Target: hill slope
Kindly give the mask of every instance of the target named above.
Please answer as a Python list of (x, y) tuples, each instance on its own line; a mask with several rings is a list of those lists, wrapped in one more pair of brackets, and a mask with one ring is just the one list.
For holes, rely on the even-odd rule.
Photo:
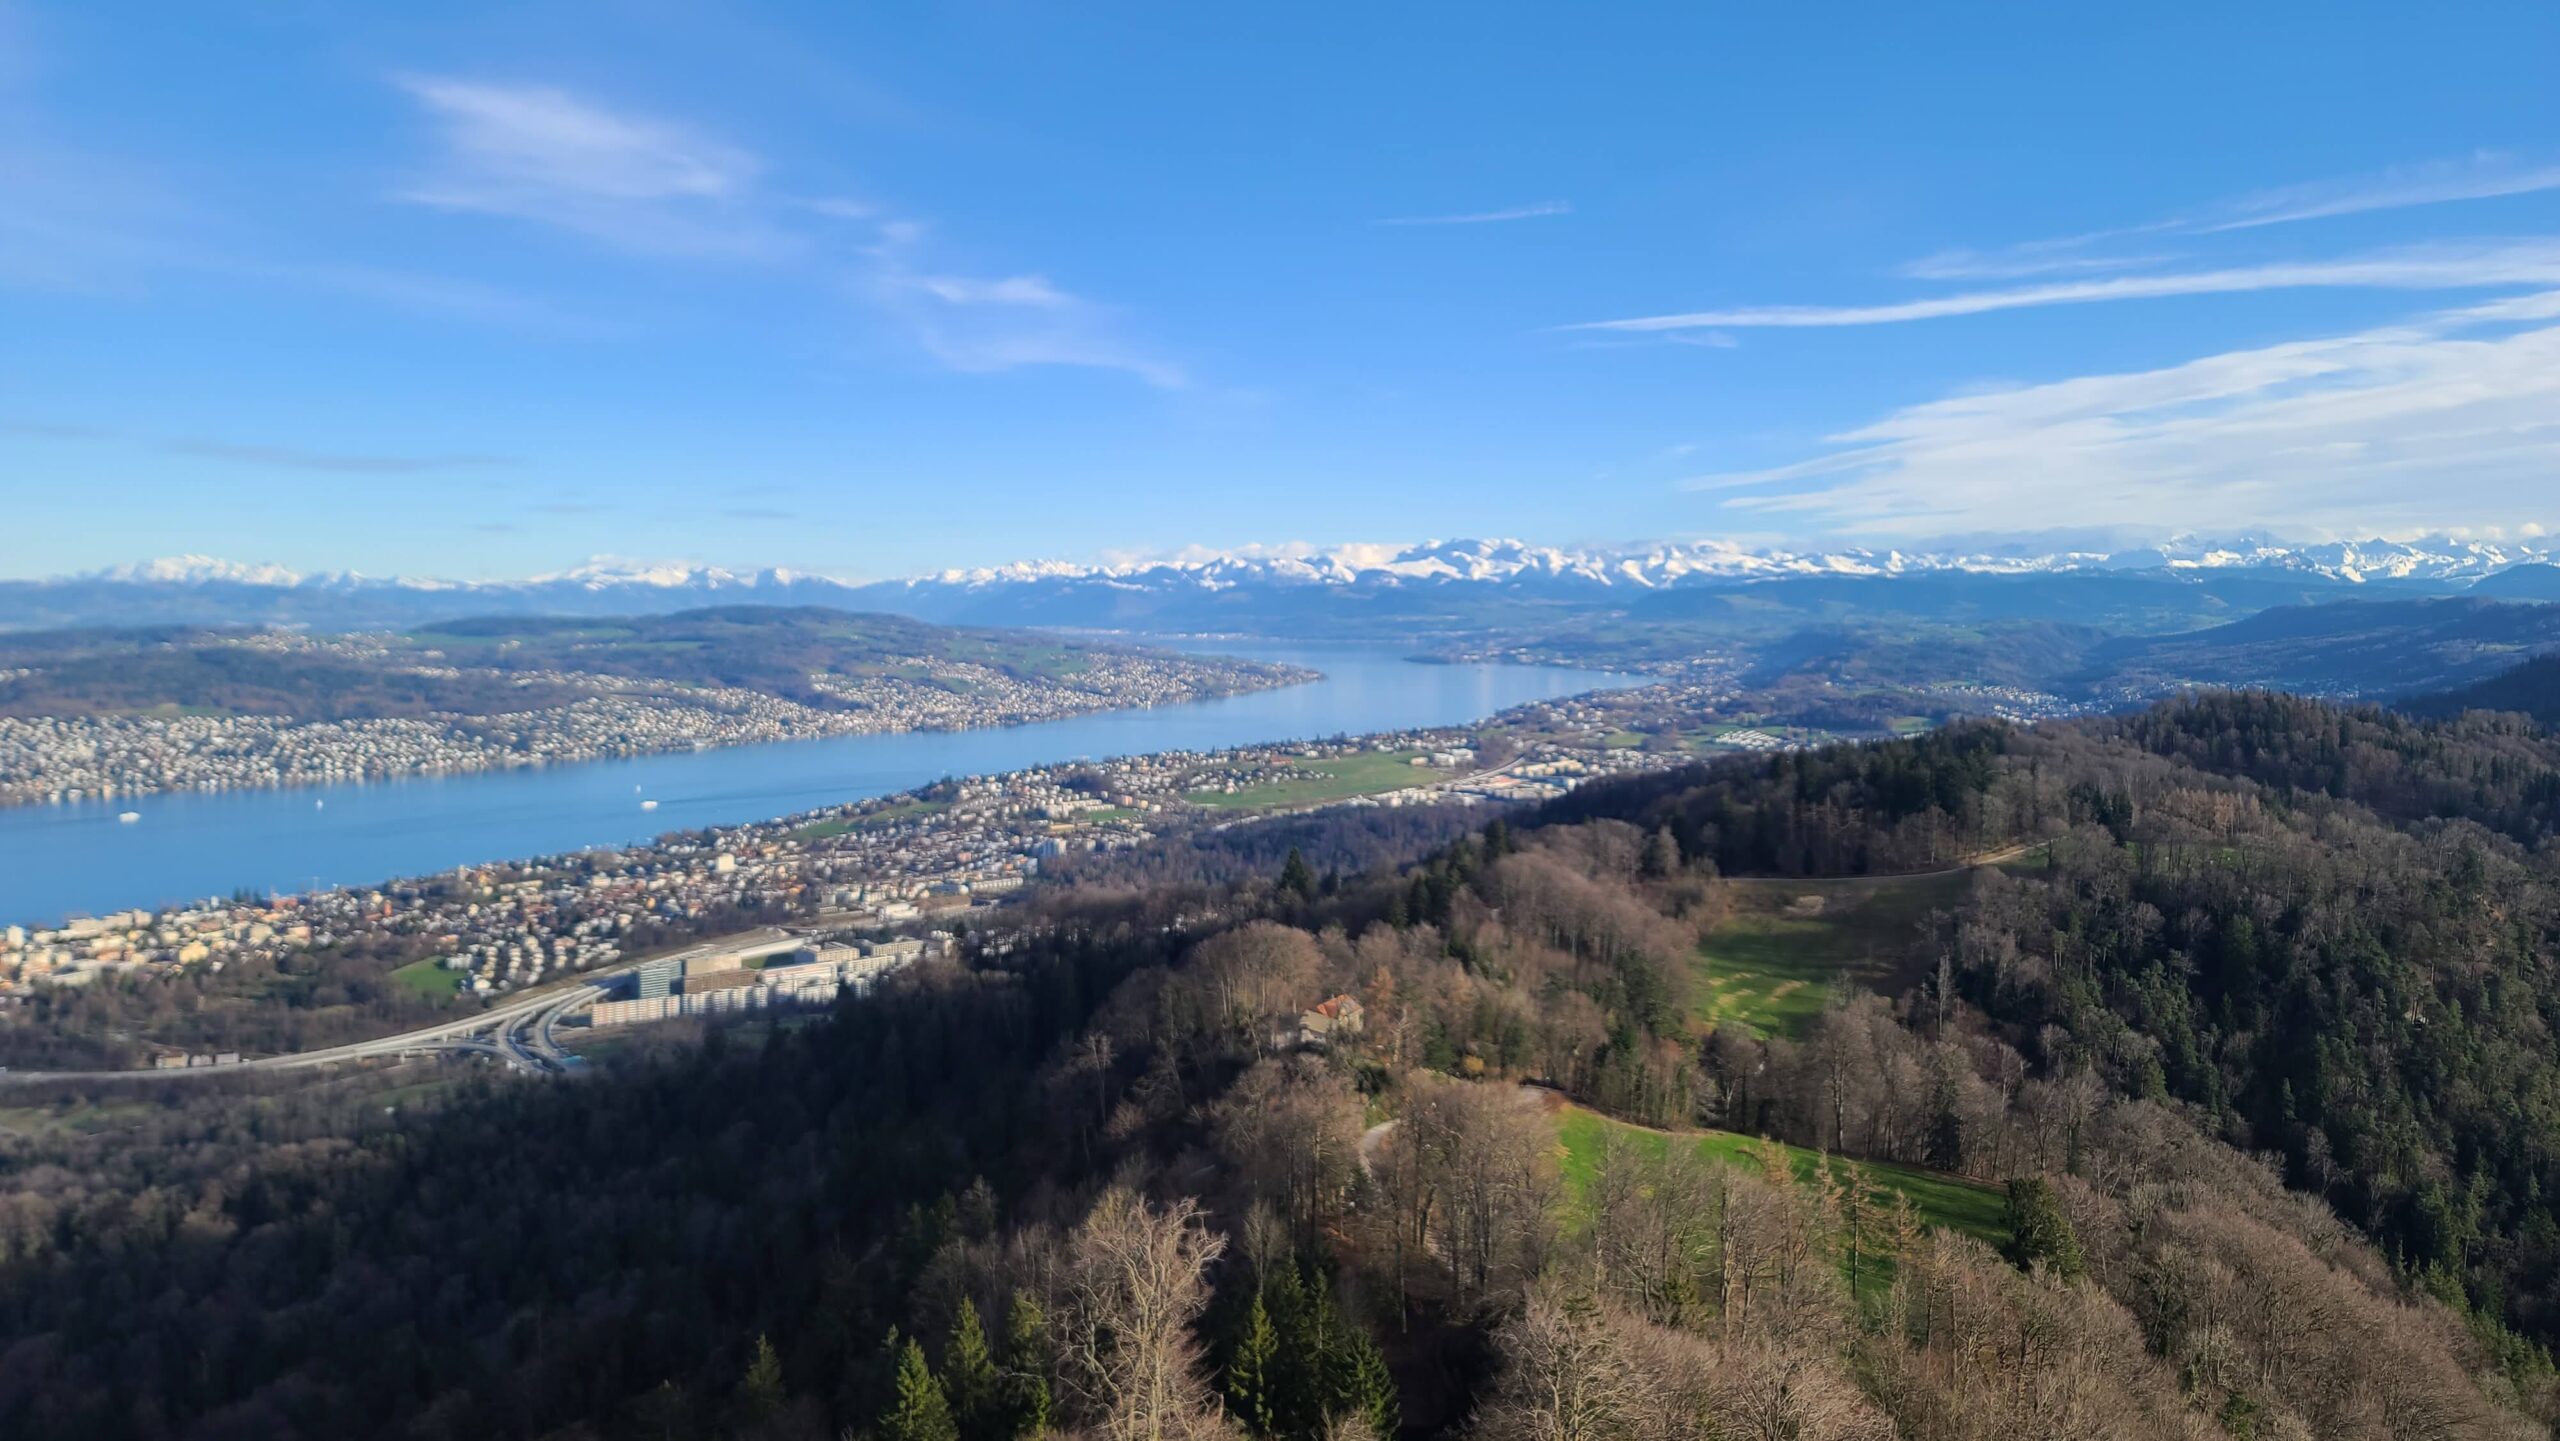
[(2092, 691), (2150, 695), (2188, 687), (2260, 687), (2336, 696), (2390, 696), (2463, 684), (2560, 645), (2560, 606), (2503, 603), (2467, 598), (2382, 600), (2310, 606), (2279, 606), (2210, 630), (2146, 637), (2121, 637), (2096, 646), (2076, 683)]
[(2539, 657), (2496, 675), (2456, 689), (2413, 696), (2396, 703), (2397, 708), (2413, 715), (2447, 717), (2475, 710), (2524, 714), (2547, 726), (2560, 723), (2560, 657)]

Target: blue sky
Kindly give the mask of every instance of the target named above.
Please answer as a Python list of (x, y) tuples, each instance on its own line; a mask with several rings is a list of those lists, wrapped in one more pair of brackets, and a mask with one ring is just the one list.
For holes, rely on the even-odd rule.
[(1749, 7), (648, 4), (0, 4), (0, 575), (47, 575), (179, 552), (375, 573), (513, 577), (608, 554), (880, 576), (1036, 557), (1083, 559), (1200, 547), (1506, 534), (1552, 543), (1679, 537), (1883, 544), (1995, 531), (2271, 528), (2324, 535), (2560, 525), (2560, 11), (2546, 5), (2145, 7)]

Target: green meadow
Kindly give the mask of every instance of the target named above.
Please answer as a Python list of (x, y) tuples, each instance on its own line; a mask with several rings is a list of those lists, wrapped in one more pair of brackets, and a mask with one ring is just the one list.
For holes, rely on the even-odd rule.
[(1249, 810), (1292, 808), (1382, 793), (1444, 778), (1451, 773), (1411, 764), (1417, 751), (1363, 752), (1345, 755), (1291, 760), (1289, 767), (1303, 774), (1234, 792), (1194, 791), (1186, 798), (1203, 808)]
[(1961, 895), (1968, 876), (1960, 871), (1923, 876), (1824, 880), (1739, 880), (1728, 883), (1737, 910), (1704, 940), (1694, 964), (1692, 1019), (1701, 1028), (1738, 1024), (1763, 1037), (1801, 1036), (1839, 987), (1888, 985), (1930, 911), (1952, 906)]
[[(1725, 1131), (1665, 1132), (1618, 1121), (1569, 1102), (1556, 1110), (1561, 1175), (1565, 1182), (1569, 1224), (1579, 1224), (1585, 1200), (1611, 1135), (1651, 1157), (1665, 1156), (1673, 1144), (1694, 1147), (1699, 1155), (1758, 1171), (1766, 1148), (1776, 1147), (1799, 1184), (1811, 1183), (1824, 1169), (1843, 1186), (1848, 1182), (1851, 1162), (1808, 1149)], [(1890, 1207), (1897, 1195), (1906, 1198), (1924, 1227), (1964, 1234), (1998, 1247), (2009, 1240), (2005, 1190), (1990, 1184), (1893, 1163), (1858, 1162), (1869, 1198), (1880, 1208)], [(1887, 1258), (1868, 1256), (1858, 1266), (1859, 1290), (1872, 1293), (1891, 1280), (1893, 1266)]]

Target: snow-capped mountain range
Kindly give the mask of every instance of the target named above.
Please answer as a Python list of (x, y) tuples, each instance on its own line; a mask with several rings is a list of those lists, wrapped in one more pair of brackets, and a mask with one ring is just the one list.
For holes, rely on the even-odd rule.
[(938, 622), (1301, 636), (1502, 629), (1579, 612), (1701, 617), (1752, 587), (1777, 609), (1841, 619), (1915, 608), (1937, 616), (2068, 617), (2099, 624), (2139, 610), (2153, 629), (2190, 614), (2202, 623), (2264, 608), (2383, 592), (2450, 595), (2487, 581), (2482, 595), (2560, 600), (2560, 546), (2542, 540), (2437, 538), (2296, 543), (2263, 537), (2185, 538), (2129, 551), (2074, 550), (2000, 541), (1948, 549), (1773, 548), (1710, 540), (1558, 548), (1510, 540), (1260, 547), (1088, 564), (1037, 561), (872, 582), (780, 568), (749, 570), (601, 557), (568, 570), (505, 582), (296, 571), (189, 554), (52, 580), (0, 582), (0, 628), (24, 629), (82, 625), (257, 623), (341, 629), (408, 625), (469, 614), (626, 614), (730, 603), (795, 604), (894, 612)]
[(1546, 548), (1512, 540), (1448, 540), (1409, 545), (1357, 544), (1326, 548), (1257, 548), (1092, 565), (1047, 561), (941, 572), (905, 582), (909, 586), (986, 585), (1060, 579), (1147, 579), (1186, 577), (1212, 587), (1261, 579), (1334, 584), (1460, 581), (1577, 580), (1600, 586), (1666, 587), (1693, 581), (1736, 581), (1811, 576), (1879, 577), (1948, 571), (1982, 574), (2029, 574), (2087, 570), (2195, 570), (2263, 568), (2310, 573), (2345, 581), (2479, 578), (2520, 563), (2548, 561), (2560, 546), (2541, 542), (2484, 541), (2439, 537), (2408, 541), (2285, 543), (2261, 537), (2210, 540), (2185, 537), (2153, 547), (2113, 552), (2007, 547), (1961, 550), (1753, 548), (1722, 541), (1661, 542), (1615, 547)]
[(737, 570), (705, 565), (599, 557), (577, 567), (515, 581), (461, 581), (340, 571), (301, 573), (273, 563), (243, 564), (196, 554), (162, 558), (38, 584), (92, 581), (156, 585), (230, 584), (253, 587), (505, 592), (525, 589), (747, 591), (823, 586), (857, 590), (977, 588), (1056, 581), (1189, 582), (1211, 590), (1258, 582), (1346, 585), (1553, 582), (1655, 589), (1687, 583), (1818, 576), (1883, 577), (1920, 573), (2033, 574), (2076, 571), (2267, 569), (2312, 574), (2352, 583), (2385, 580), (2471, 581), (2523, 563), (2553, 563), (2560, 544), (2539, 539), (2484, 541), (2448, 537), (2296, 543), (2260, 537), (2181, 538), (2156, 546), (2112, 552), (2007, 547), (1966, 550), (1841, 549), (1797, 550), (1743, 546), (1724, 541), (1660, 542), (1611, 547), (1548, 547), (1506, 539), (1434, 540), (1415, 544), (1255, 547), (1102, 563), (1041, 560), (937, 572), (901, 580), (866, 582), (792, 569)]

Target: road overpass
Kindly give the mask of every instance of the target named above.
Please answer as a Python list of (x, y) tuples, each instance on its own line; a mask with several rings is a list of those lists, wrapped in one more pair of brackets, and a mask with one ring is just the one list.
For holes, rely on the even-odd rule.
[(714, 955), (747, 953), (793, 937), (793, 932), (771, 927), (708, 939), (680, 950), (621, 962), (578, 979), (513, 996), (473, 1015), (385, 1037), (296, 1053), (254, 1058), (231, 1064), (180, 1068), (74, 1071), (0, 1071), (0, 1086), (68, 1082), (181, 1081), (254, 1072), (307, 1070), (346, 1063), (442, 1054), (491, 1056), (518, 1070), (552, 1075), (569, 1070), (575, 1058), (559, 1043), (557, 1026), (609, 994), (612, 981), (646, 964), (674, 960), (680, 963)]

